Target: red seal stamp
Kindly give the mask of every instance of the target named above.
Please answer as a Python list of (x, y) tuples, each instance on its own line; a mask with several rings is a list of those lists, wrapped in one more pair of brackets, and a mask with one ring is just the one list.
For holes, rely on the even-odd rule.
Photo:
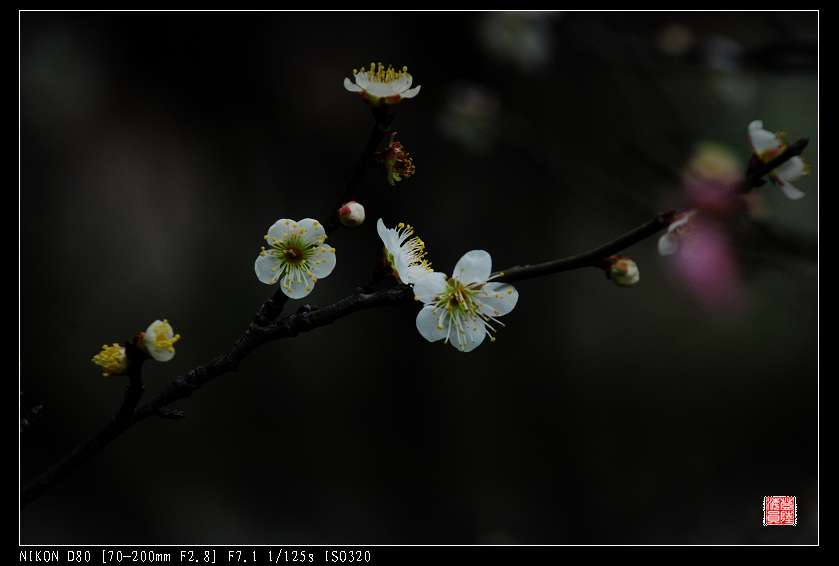
[(765, 496), (763, 499), (763, 526), (793, 526), (797, 525), (797, 501), (795, 496)]

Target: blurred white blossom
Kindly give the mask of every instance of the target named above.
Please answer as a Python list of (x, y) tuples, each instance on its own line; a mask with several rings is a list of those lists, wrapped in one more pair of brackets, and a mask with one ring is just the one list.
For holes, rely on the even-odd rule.
[(449, 94), (445, 107), (438, 117), (438, 126), (443, 134), (471, 151), (480, 152), (485, 152), (490, 149), (495, 142), (498, 131), (498, 126), (500, 103), (497, 97), (487, 90), (475, 85), (461, 84), (454, 87)]
[(744, 107), (752, 104), (758, 92), (758, 86), (755, 78), (742, 67), (742, 62), (745, 51), (744, 47), (732, 38), (719, 35), (712, 35), (703, 42), (701, 50), (702, 57), (707, 68), (711, 71), (710, 82), (711, 87), (719, 97), (731, 106)]
[(695, 40), (693, 32), (685, 26), (677, 23), (670, 23), (661, 29), (657, 37), (657, 44), (660, 50), (664, 53), (671, 56), (680, 56), (684, 55), (694, 46)]
[(544, 69), (552, 60), (554, 45), (550, 19), (558, 13), (510, 12), (493, 12), (485, 15), (480, 24), (479, 34), (482, 45), (492, 55), (502, 61), (512, 63), (524, 72), (535, 72)]

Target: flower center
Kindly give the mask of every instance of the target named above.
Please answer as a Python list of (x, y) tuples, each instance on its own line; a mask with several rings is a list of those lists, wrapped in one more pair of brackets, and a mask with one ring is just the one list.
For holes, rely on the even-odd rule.
[(282, 252), (286, 260), (291, 263), (298, 263), (304, 259), (304, 252), (296, 247), (290, 246), (286, 248)]
[(316, 249), (326, 240), (325, 236), (307, 243), (302, 236), (306, 231), (302, 228), (283, 234), (282, 240), (268, 235), (265, 236), (266, 242), (270, 245), (271, 249), (262, 248), (261, 255), (271, 255), (279, 261), (271, 268), (273, 272), (277, 273), (277, 277), (284, 277), (288, 286), (315, 280), (309, 261), (314, 254)]
[(266, 240), (270, 245), (272, 249), (268, 250), (263, 249), (261, 253), (272, 255), (281, 261), (283, 265), (283, 269), (287, 271), (293, 268), (298, 268), (304, 271), (308, 270), (307, 260), (312, 254), (312, 250), (318, 245), (317, 243), (309, 244), (304, 243), (297, 235), (292, 235), (282, 240), (280, 240), (266, 236)]
[(479, 287), (473, 286), (476, 284), (465, 285), (458, 280), (450, 277), (447, 282), (447, 288), (441, 297), (443, 299), (438, 303), (444, 303), (446, 309), (450, 312), (456, 310), (465, 314), (476, 314), (478, 309), (473, 297), (478, 292)]
[(495, 340), (493, 322), (503, 326), (503, 324), (494, 317), (483, 312), (476, 298), (484, 286), (483, 282), (464, 284), (453, 277), (448, 279), (446, 289), (437, 298), (433, 306), (436, 311), (440, 311), (438, 322), (438, 328), (448, 330), (444, 341), (448, 343), (453, 331), (458, 338), (460, 345), (466, 342), (467, 328), (483, 324), (491, 341)]

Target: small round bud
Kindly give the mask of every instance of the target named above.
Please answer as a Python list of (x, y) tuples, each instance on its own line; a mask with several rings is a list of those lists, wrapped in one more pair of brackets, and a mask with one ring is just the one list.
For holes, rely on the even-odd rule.
[(338, 212), (339, 220), (344, 226), (353, 227), (361, 225), (365, 219), (365, 211), (362, 205), (354, 201), (349, 201), (341, 206)]
[(607, 270), (607, 276), (620, 286), (629, 287), (636, 285), (640, 279), (640, 273), (636, 263), (630, 258), (619, 256), (613, 256), (608, 260), (609, 264)]

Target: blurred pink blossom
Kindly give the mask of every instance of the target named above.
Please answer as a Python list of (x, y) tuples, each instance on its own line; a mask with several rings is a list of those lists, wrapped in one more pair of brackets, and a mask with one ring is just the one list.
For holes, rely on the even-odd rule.
[(697, 146), (684, 168), (682, 176), (684, 192), (691, 208), (675, 217), (668, 230), (659, 241), (659, 253), (672, 257), (672, 264), (676, 277), (704, 307), (717, 312), (736, 312), (744, 303), (745, 293), (734, 249), (729, 236), (729, 227), (736, 216), (744, 210), (745, 203), (738, 188), (743, 178), (743, 166), (730, 150), (718, 144), (702, 143)]
[(744, 205), (738, 188), (743, 179), (743, 165), (727, 147), (712, 143), (702, 143), (697, 146), (683, 170), (683, 183), (686, 195), (692, 206), (714, 216), (727, 217), (739, 211)]
[(719, 220), (698, 214), (693, 216), (690, 221), (691, 227), (688, 237), (682, 237), (678, 252), (673, 255), (673, 264), (676, 276), (703, 306), (714, 311), (737, 311), (744, 303), (745, 295), (736, 258), (725, 225)]

